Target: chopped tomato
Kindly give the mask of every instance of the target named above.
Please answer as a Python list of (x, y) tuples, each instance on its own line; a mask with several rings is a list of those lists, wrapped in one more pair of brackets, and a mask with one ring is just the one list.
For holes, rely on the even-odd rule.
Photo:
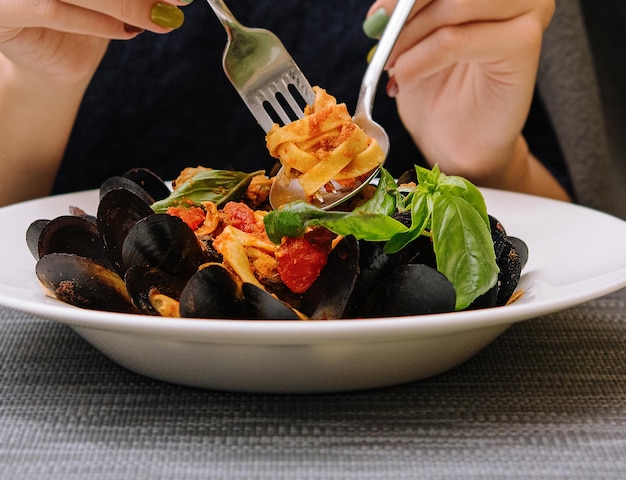
[(299, 238), (285, 238), (283, 242), (279, 247), (276, 253), (278, 272), (284, 284), (294, 293), (304, 293), (315, 281), (326, 264), (330, 248), (330, 239), (332, 238), (327, 235), (312, 235)]
[(193, 206), (177, 206), (175, 207), (169, 207), (166, 212), (167, 214), (179, 217), (194, 231), (203, 224), (206, 216), (205, 211), (201, 207)]
[(249, 233), (253, 233), (256, 229), (256, 218), (253, 210), (244, 203), (236, 202), (227, 202), (222, 211), (222, 218), (225, 224), (231, 225), (239, 230)]

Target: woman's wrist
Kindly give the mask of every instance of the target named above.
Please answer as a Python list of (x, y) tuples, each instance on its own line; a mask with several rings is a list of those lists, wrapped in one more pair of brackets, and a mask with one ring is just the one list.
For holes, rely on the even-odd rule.
[(532, 154), (524, 137), (520, 134), (515, 140), (511, 150), (510, 160), (502, 163), (501, 169), (493, 171), (489, 174), (473, 179), (477, 184), (482, 186), (536, 195), (564, 201), (571, 201), (569, 194), (543, 164)]

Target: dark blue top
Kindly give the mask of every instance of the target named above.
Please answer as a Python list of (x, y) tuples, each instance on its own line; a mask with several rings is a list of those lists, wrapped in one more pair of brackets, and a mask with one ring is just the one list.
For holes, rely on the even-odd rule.
[[(209, 7), (200, 0), (184, 8), (186, 19), (182, 28), (167, 35), (158, 35), (147, 32), (130, 41), (113, 42), (87, 91), (54, 188), (55, 193), (95, 188), (107, 177), (120, 174), (133, 167), (149, 167), (164, 178), (174, 178), (183, 167), (196, 165), (243, 170), (270, 169), (275, 163), (265, 149), (264, 134), (223, 73), (221, 59), (226, 40), (226, 33)], [(318, 0), (314, 2), (290, 0), (263, 2), (256, 0), (233, 0), (230, 7), (241, 22), (249, 26), (268, 28), (279, 36), (311, 83), (322, 87), (354, 111), (368, 52), (375, 42), (364, 35), (361, 27), (371, 0)], [(398, 119), (394, 101), (384, 94), (386, 78), (382, 76), (374, 109), (374, 117), (389, 131), (392, 145), (387, 167), (396, 176), (423, 158)], [(547, 151), (541, 157), (555, 159), (550, 163), (559, 163), (559, 152), (541, 110), (533, 108), (533, 124), (538, 134), (537, 148)]]

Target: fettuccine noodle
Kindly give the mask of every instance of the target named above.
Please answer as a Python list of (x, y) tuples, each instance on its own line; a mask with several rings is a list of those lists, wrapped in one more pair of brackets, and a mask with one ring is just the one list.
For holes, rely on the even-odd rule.
[(343, 186), (350, 186), (380, 165), (384, 159), (384, 153), (376, 140), (370, 137), (357, 125), (352, 120), (344, 103), (337, 104), (335, 98), (319, 87), (312, 87), (316, 95), (314, 103), (305, 109), (303, 118), (281, 127), (276, 123), (268, 133), (266, 139), (268, 151), (273, 157), (278, 158), (284, 167), (290, 170), (290, 174), (297, 177), (307, 196), (312, 196), (332, 180)]

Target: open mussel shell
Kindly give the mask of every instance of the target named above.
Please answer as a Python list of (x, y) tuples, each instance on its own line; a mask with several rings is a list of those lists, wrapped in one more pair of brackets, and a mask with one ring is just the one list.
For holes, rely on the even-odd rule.
[(273, 296), (263, 289), (251, 283), (243, 283), (242, 287), (244, 310), (247, 318), (255, 320), (297, 320), (301, 318), (294, 309), (289, 305)]
[(124, 270), (139, 265), (143, 265), (159, 269), (169, 274), (185, 280), (189, 279), (206, 260), (205, 254), (194, 233), (185, 222), (178, 217), (165, 214), (155, 214), (144, 218), (135, 223), (129, 231), (122, 245), (122, 264)]
[(421, 264), (408, 264), (397, 268), (390, 274), (380, 280), (377, 286), (372, 289), (365, 302), (361, 315), (365, 317), (396, 316), (406, 316), (450, 312), (455, 310), (456, 294), (453, 285), (444, 275), (431, 267)]
[(185, 281), (156, 268), (145, 266), (134, 266), (127, 270), (124, 279), (128, 293), (137, 309), (141, 312), (150, 315), (158, 316), (162, 315), (154, 303), (155, 295), (160, 294), (172, 299), (178, 301), (186, 283)]
[(122, 263), (122, 245), (130, 229), (140, 220), (154, 213), (144, 196), (138, 195), (132, 191), (124, 188), (115, 188), (106, 192), (100, 200), (97, 215), (97, 227), (104, 246), (118, 273), (123, 274), (124, 270)]
[(169, 188), (166, 184), (157, 174), (150, 170), (145, 168), (133, 168), (124, 173), (123, 177), (128, 179), (136, 183), (150, 195), (154, 201), (158, 201), (168, 197), (171, 192)]
[(95, 220), (91, 217), (85, 216), (63, 215), (48, 221), (37, 221), (32, 224), (27, 231), (27, 241), (36, 260), (51, 253), (70, 253), (88, 258), (108, 268), (112, 268), (110, 259), (101, 241)]
[(61, 253), (51, 253), (38, 260), (35, 270), (37, 277), (43, 286), (53, 295), (62, 302), (82, 308), (122, 313), (138, 313), (128, 294), (123, 280), (118, 274), (97, 263), (90, 259), (73, 254)]
[(236, 319), (247, 319), (243, 303), (243, 297), (241, 289), (228, 270), (220, 264), (211, 262), (196, 272), (188, 281), (180, 296), (180, 317), (199, 318)]

